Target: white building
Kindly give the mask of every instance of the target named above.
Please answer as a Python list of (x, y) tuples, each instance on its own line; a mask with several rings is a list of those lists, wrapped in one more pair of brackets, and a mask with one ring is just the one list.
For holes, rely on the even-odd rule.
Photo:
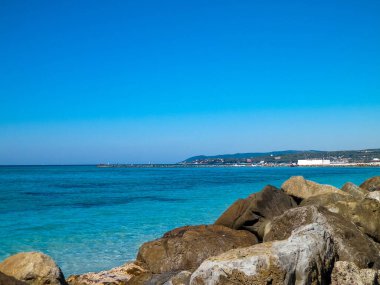
[(331, 163), (331, 161), (330, 160), (320, 159), (307, 159), (305, 160), (298, 160), (298, 163), (296, 163), (300, 166), (313, 166), (330, 165)]

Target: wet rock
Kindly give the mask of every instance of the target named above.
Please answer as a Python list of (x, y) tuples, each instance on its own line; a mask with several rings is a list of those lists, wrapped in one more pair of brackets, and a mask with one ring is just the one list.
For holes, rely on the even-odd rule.
[(292, 284), (302, 285), (311, 284), (329, 284), (331, 273), (336, 255), (330, 234), (320, 225), (315, 223), (297, 228), (287, 240), (261, 243), (250, 247), (231, 250), (218, 256), (209, 258), (202, 263), (196, 271), (192, 274), (190, 283), (191, 285), (240, 284), (269, 284), (273, 285)]
[(238, 200), (232, 205), (219, 217), (215, 223), (217, 225), (222, 225), (234, 229), (244, 229), (253, 232), (261, 240), (262, 240), (266, 224), (274, 217), (280, 215), (289, 209), (297, 205), (295, 201), (281, 190), (280, 190), (275, 187), (268, 185), (260, 192), (251, 195), (247, 198)]
[(97, 273), (93, 272), (79, 275), (73, 275), (66, 279), (69, 285), (122, 285), (127, 283), (132, 277), (137, 276), (146, 272), (148, 272), (140, 264), (136, 263), (127, 263), (123, 265), (112, 269), (107, 271), (102, 271)]
[(281, 240), (289, 238), (294, 230), (306, 225), (316, 223), (324, 227), (332, 238), (337, 255), (337, 259), (343, 261), (348, 261), (353, 262), (361, 268), (371, 267), (380, 268), (380, 246), (357, 228), (355, 224), (345, 219), (339, 215), (333, 213), (322, 207), (309, 206), (291, 209), (282, 215), (275, 218), (267, 228), (267, 232), (263, 241), (268, 241)]
[(219, 225), (203, 225), (199, 226), (188, 226), (175, 229), (165, 234), (162, 238), (149, 242), (143, 244), (140, 248), (138, 253), (137, 260), (146, 264), (147, 268), (154, 274), (167, 272), (171, 272), (187, 270), (192, 271), (198, 267), (204, 259), (221, 253), (234, 248), (250, 246), (258, 242), (255, 235), (247, 231), (241, 231), (235, 230)]
[(335, 187), (328, 185), (319, 184), (315, 182), (304, 179), (304, 177), (300, 176), (293, 176), (284, 182), (281, 187), (285, 192), (287, 194), (294, 197), (300, 200), (306, 199), (318, 195), (334, 193), (344, 195), (350, 195), (342, 191)]
[(4, 274), (31, 285), (43, 285), (47, 284), (54, 285), (61, 285), (66, 284), (64, 277), (60, 269), (51, 257), (39, 252), (23, 252), (9, 257), (0, 263), (0, 271)]
[(364, 198), (365, 195), (368, 194), (368, 191), (350, 182), (347, 182), (342, 188), (341, 190), (351, 195), (355, 198), (360, 199)]
[(361, 188), (368, 191), (380, 191), (380, 176), (376, 176), (367, 180), (360, 185), (360, 189)]
[(360, 269), (353, 263), (339, 261), (335, 263), (334, 268), (332, 273), (331, 284), (334, 285), (369, 285), (380, 284), (380, 271), (372, 269)]

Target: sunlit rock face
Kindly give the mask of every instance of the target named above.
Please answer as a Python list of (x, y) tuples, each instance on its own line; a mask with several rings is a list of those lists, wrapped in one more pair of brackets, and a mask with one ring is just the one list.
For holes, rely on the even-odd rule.
[(66, 283), (65, 279), (60, 269), (51, 257), (39, 252), (24, 252), (11, 256), (0, 263), (0, 271), (4, 274), (31, 285), (43, 285), (47, 284), (54, 285), (65, 285)]

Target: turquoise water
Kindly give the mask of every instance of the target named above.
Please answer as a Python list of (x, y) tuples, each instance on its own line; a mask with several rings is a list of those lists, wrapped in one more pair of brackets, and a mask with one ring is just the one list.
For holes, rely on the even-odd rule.
[(0, 167), (0, 260), (12, 254), (22, 251), (38, 250), (46, 253), (53, 257), (61, 267), (65, 275), (108, 269), (122, 264), (135, 258), (138, 248), (143, 242), (159, 237), (165, 232), (175, 227), (185, 225), (211, 223), (235, 200), (258, 191), (267, 184), (278, 186), (291, 175), (302, 175), (317, 182), (330, 184), (341, 187), (347, 180), (358, 184), (370, 176), (380, 175), (380, 168), (175, 168), (171, 169), (99, 168), (92, 166), (29, 166), (27, 167)]

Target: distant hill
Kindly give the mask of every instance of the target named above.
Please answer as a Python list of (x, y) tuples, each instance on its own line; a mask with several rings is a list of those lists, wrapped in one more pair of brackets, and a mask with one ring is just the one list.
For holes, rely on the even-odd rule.
[(272, 154), (278, 156), (276, 155), (281, 155), (292, 154), (301, 152), (302, 151), (292, 150), (286, 150), (284, 151), (264, 152), (263, 153), (259, 152), (253, 153), (242, 153), (228, 154), (224, 154), (209, 156), (204, 155), (194, 156), (187, 159), (183, 162), (192, 162), (197, 160), (212, 159), (226, 159), (237, 158), (244, 159), (251, 158), (270, 155)]
[(358, 162), (370, 162), (377, 158), (380, 158), (380, 149), (367, 149), (365, 150), (354, 150), (332, 151), (306, 150), (287, 150), (283, 151), (261, 152), (226, 154), (222, 154), (209, 156), (205, 155), (200, 155), (191, 157), (183, 161), (182, 163), (189, 164), (193, 163), (214, 164), (239, 163), (249, 161), (254, 163), (261, 161), (279, 163), (289, 163), (296, 162), (300, 159), (329, 159), (333, 161)]

